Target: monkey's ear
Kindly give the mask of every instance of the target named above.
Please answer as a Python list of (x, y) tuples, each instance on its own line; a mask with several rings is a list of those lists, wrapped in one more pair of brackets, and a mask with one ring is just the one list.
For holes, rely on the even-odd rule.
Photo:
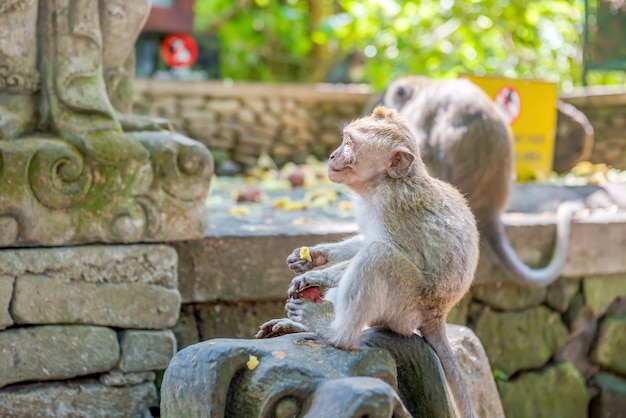
[(412, 165), (416, 158), (414, 154), (407, 150), (401, 149), (393, 152), (387, 163), (387, 172), (390, 177), (395, 178), (401, 178), (407, 175), (411, 170)]

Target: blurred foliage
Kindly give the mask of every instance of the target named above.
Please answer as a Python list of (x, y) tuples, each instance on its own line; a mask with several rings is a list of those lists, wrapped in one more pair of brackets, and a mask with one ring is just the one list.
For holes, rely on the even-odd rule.
[[(582, 83), (582, 49), (584, 6), (583, 0), (369, 0), (196, 0), (196, 30), (214, 32), (220, 36), (222, 77), (237, 80), (280, 81), (323, 81), (331, 68), (340, 66), (347, 55), (356, 52), (366, 58), (361, 80), (380, 88), (394, 78), (408, 74), (423, 74), (435, 77), (456, 77), (461, 73), (542, 79), (555, 82), (565, 91)], [(591, 74), (589, 81), (596, 84), (624, 83), (624, 72)]]

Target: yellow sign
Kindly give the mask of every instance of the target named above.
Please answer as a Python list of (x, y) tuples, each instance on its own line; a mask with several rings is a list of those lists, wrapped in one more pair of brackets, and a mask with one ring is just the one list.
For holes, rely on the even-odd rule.
[(501, 77), (484, 77), (472, 75), (463, 75), (484, 90), (498, 105), (503, 111), (512, 129), (515, 141), (514, 145), (516, 157), (515, 167), (518, 181), (539, 180), (549, 177), (553, 167), (555, 130), (557, 113), (556, 109), (558, 94), (556, 85), (552, 83), (534, 80), (512, 79)]

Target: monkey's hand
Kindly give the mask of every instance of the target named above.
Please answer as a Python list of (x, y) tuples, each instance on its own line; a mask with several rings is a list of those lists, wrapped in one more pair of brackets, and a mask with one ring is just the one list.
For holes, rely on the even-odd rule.
[(286, 261), (289, 267), (289, 269), (298, 274), (301, 274), (314, 268), (325, 264), (328, 262), (327, 258), (323, 256), (320, 252), (314, 249), (313, 248), (309, 249), (310, 261), (302, 257), (302, 249), (306, 247), (297, 248), (288, 256)]
[(303, 325), (312, 331), (315, 331), (317, 327), (323, 327), (325, 323), (331, 321), (334, 316), (334, 308), (332, 303), (328, 301), (317, 303), (301, 299), (295, 299), (291, 298), (286, 304), (286, 308), (289, 319)]
[(288, 296), (291, 298), (298, 298), (301, 291), (311, 286), (319, 287), (321, 291), (325, 288), (335, 287), (335, 283), (329, 280), (327, 274), (323, 271), (312, 271), (306, 272), (295, 277), (292, 281), (288, 290)]
[(258, 331), (254, 338), (258, 339), (278, 337), (279, 336), (288, 334), (308, 331), (308, 329), (301, 324), (298, 323), (286, 318), (281, 318), (279, 319), (274, 319), (266, 322), (260, 326)]

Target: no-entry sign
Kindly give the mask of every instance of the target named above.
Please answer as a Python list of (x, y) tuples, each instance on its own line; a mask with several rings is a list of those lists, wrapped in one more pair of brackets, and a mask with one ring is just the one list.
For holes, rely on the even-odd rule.
[(484, 90), (495, 102), (500, 108), (505, 118), (510, 125), (513, 132), (515, 141), (514, 145), (516, 156), (515, 164), (518, 181), (524, 181), (549, 178), (552, 169), (554, 154), (554, 140), (557, 113), (556, 108), (558, 93), (556, 85), (545, 81), (469, 75), (464, 75)]
[(161, 45), (161, 56), (167, 65), (174, 69), (180, 69), (187, 68), (194, 64), (198, 57), (198, 44), (192, 36), (185, 34), (178, 33), (168, 35), (163, 41)]

